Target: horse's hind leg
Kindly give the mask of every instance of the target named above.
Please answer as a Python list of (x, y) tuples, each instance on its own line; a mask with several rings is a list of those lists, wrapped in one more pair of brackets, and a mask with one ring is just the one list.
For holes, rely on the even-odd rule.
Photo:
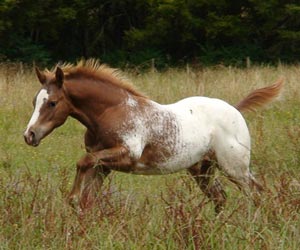
[(69, 196), (69, 203), (74, 207), (84, 210), (91, 207), (94, 203), (97, 197), (97, 195), (103, 183), (105, 178), (110, 172), (110, 170), (99, 166), (95, 166), (89, 162), (88, 157), (83, 157), (77, 164), (77, 171), (75, 179), (72, 190)]
[(226, 194), (222, 187), (222, 186), (218, 179), (213, 177), (214, 171), (215, 170), (213, 164), (212, 160), (207, 157), (202, 161), (201, 166), (197, 164), (193, 166), (188, 169), (189, 173), (193, 176), (199, 186), (204, 193), (210, 200), (214, 202), (215, 206), (215, 211), (217, 214), (221, 212), (225, 204), (226, 200)]
[(251, 173), (249, 168), (250, 162), (250, 149), (246, 148), (246, 147), (239, 143), (232, 143), (229, 151), (227, 146), (218, 145), (220, 146), (219, 150), (216, 150), (216, 155), (219, 167), (225, 174), (229, 179), (231, 181), (237, 185), (239, 189), (241, 189), (247, 196), (251, 197), (256, 205), (259, 204), (259, 193), (252, 191), (257, 191), (262, 192), (263, 188), (257, 181)]

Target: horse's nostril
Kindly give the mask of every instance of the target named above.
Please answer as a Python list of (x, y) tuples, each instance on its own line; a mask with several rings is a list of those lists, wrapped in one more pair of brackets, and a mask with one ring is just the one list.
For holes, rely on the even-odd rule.
[(33, 131), (29, 131), (29, 134), (30, 138), (34, 139), (35, 137), (35, 133)]

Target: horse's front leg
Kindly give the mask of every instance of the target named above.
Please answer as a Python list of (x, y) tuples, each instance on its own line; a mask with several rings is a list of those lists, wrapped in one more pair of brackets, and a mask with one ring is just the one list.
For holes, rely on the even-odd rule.
[(105, 177), (113, 170), (125, 171), (126, 172), (130, 171), (133, 165), (130, 157), (129, 156), (129, 152), (126, 148), (122, 146), (111, 148), (98, 151), (92, 153), (88, 153), (78, 161), (77, 166), (77, 172), (71, 193), (70, 192), (69, 200), (72, 205), (79, 205), (80, 209), (84, 209), (92, 206), (97, 196), (97, 193), (102, 185)]
[(100, 166), (92, 167), (86, 157), (83, 157), (77, 164), (77, 171), (75, 179), (72, 190), (69, 196), (69, 202), (74, 208), (82, 210), (92, 207), (94, 203), (98, 193), (103, 183), (105, 178), (111, 171), (109, 169)]

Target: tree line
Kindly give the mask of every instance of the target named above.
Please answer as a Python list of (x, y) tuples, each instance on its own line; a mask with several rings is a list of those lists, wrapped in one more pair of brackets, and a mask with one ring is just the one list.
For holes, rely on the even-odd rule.
[(36, 62), (47, 64), (61, 60), (73, 61), (82, 57), (95, 57), (116, 66), (148, 64), (153, 58), (158, 67), (189, 62), (205, 65), (220, 64), (243, 65), (248, 56), (252, 61), (260, 63), (273, 63), (279, 60), (290, 63), (298, 62), (300, 57), (300, 4), (298, 0), (161, 0), (9, 0), (1, 0), (0, 5), (0, 61), (11, 61)]

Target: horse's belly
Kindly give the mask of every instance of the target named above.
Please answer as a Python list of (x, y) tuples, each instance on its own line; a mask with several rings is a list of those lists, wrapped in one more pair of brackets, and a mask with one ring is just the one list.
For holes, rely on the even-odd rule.
[(178, 162), (172, 163), (170, 165), (170, 163), (158, 165), (147, 165), (143, 163), (139, 163), (139, 161), (134, 168), (134, 169), (130, 172), (134, 174), (149, 175), (159, 175), (176, 173), (177, 172), (188, 168), (188, 166), (191, 166), (198, 162), (200, 160), (192, 162), (185, 162), (184, 161), (185, 165), (181, 164), (178, 164)]
[(207, 152), (209, 147), (204, 145), (208, 143), (201, 144), (196, 140), (187, 145), (186, 143), (179, 146), (177, 150), (173, 154), (166, 157), (158, 157), (159, 152), (153, 152), (153, 154), (145, 160), (143, 160), (143, 157), (136, 163), (133, 169), (132, 173), (137, 174), (151, 175), (152, 174), (157, 175), (174, 173), (188, 168), (201, 161), (203, 157)]

